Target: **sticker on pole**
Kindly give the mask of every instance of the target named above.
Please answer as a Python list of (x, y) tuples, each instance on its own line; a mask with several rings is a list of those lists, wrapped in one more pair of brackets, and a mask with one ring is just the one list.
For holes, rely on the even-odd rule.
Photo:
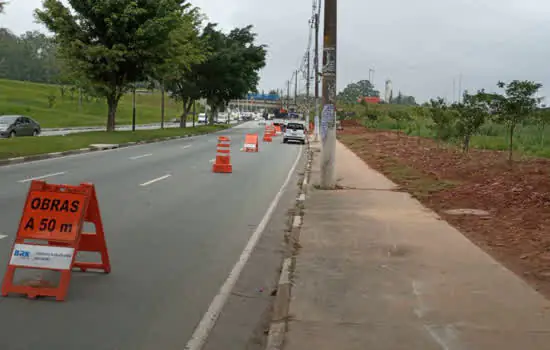
[(15, 243), (10, 261), (10, 265), (34, 268), (44, 268), (56, 270), (68, 270), (70, 269), (74, 253), (74, 248), (49, 246), (26, 244), (16, 244)]
[(334, 128), (335, 113), (335, 109), (334, 105), (325, 105), (323, 108), (322, 114), (321, 125), (321, 136), (323, 140), (325, 139), (327, 134), (330, 127)]

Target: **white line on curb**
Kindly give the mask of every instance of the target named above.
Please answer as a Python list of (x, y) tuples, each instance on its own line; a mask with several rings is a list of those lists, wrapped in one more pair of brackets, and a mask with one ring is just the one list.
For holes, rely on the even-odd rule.
[(29, 182), (34, 180), (38, 180), (46, 178), (55, 176), (60, 175), (66, 174), (66, 172), (56, 172), (58, 173), (53, 173), (35, 177), (17, 181), (19, 183), (24, 183)]
[(269, 206), (261, 221), (257, 227), (230, 273), (211, 303), (207, 311), (194, 331), (190, 339), (184, 349), (189, 350), (198, 350), (202, 349), (222, 310), (252, 252), (261, 236), (271, 217), (296, 168), (302, 153), (301, 146), (297, 157), (286, 178), (283, 184)]
[(290, 258), (286, 258), (283, 263), (282, 269), (279, 281), (279, 285), (290, 284), (290, 267), (292, 263), (292, 259)]
[(301, 224), (302, 220), (301, 216), (294, 216), (292, 227), (295, 228), (299, 227)]
[(153, 179), (144, 183), (140, 184), (140, 186), (147, 186), (154, 183), (165, 179), (171, 176), (172, 175), (169, 174), (162, 176), (158, 178)]
[(135, 160), (146, 157), (151, 156), (153, 155), (150, 153), (146, 153), (148, 154), (145, 154), (137, 156), (129, 157), (129, 159), (134, 160)]

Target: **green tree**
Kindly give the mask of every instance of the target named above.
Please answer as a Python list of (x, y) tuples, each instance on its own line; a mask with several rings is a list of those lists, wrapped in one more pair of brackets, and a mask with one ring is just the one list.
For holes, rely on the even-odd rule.
[(523, 81), (515, 80), (507, 84), (501, 81), (497, 83), (498, 88), (504, 89), (504, 94), (484, 94), (484, 98), (490, 105), (495, 120), (500, 123), (504, 124), (508, 128), (509, 144), (509, 160), (513, 160), (513, 141), (515, 129), (518, 123), (526, 121), (536, 109), (538, 104), (542, 99), (535, 96), (542, 86), (542, 84), (531, 81)]
[(171, 53), (170, 57), (161, 68), (167, 90), (173, 99), (182, 103), (183, 111), (180, 117), (180, 127), (186, 127), (187, 117), (194, 102), (202, 97), (198, 81), (197, 66), (201, 63), (205, 61), (208, 56), (207, 46), (200, 36), (200, 28), (203, 17), (199, 12), (198, 8), (194, 8), (185, 14), (185, 18), (180, 27), (172, 35)]
[(467, 92), (464, 92), (462, 102), (452, 104), (451, 108), (456, 111), (456, 133), (462, 138), (463, 146), (463, 152), (467, 153), (469, 151), (471, 136), (478, 132), (480, 128), (485, 122), (489, 114), (489, 109), (485, 99), (485, 93), (483, 89), (473, 96)]
[(218, 110), (223, 109), (230, 100), (240, 98), (250, 91), (255, 91), (259, 80), (259, 70), (265, 66), (266, 50), (265, 45), (255, 45), (256, 34), (252, 32), (252, 26), (234, 29), (227, 35), (217, 29), (215, 24), (208, 23), (203, 31), (202, 38), (207, 45), (210, 54), (207, 59), (196, 67), (197, 81), (201, 94), (207, 101), (211, 109), (210, 124), (217, 118)]
[(184, 10), (184, 0), (147, 1), (143, 0), (99, 0), (91, 1), (69, 0), (69, 8), (59, 0), (44, 0), (43, 10), (36, 10), (36, 18), (55, 34), (55, 39), (59, 46), (59, 51), (72, 71), (78, 72), (82, 82), (93, 87), (96, 92), (106, 98), (108, 107), (107, 131), (114, 131), (117, 107), (121, 98), (134, 82), (144, 79), (152, 70), (166, 59), (170, 34), (177, 28)]
[(5, 5), (7, 4), (7, 1), (0, 1), (0, 14), (4, 12)]
[(268, 94), (271, 95), (277, 95), (279, 94), (277, 90), (276, 90), (270, 89), (272, 90), (269, 90)]
[(349, 104), (353, 104), (358, 102), (361, 97), (371, 97), (380, 95), (379, 91), (375, 90), (371, 82), (367, 80), (362, 80), (355, 83), (348, 84), (345, 89), (338, 94), (337, 99), (341, 102)]
[(436, 130), (436, 138), (439, 140), (446, 140), (450, 139), (453, 135), (453, 131), (456, 115), (456, 113), (452, 110), (449, 107), (443, 98), (439, 97), (438, 98), (430, 100), (429, 115), (433, 122), (432, 129)]
[(394, 98), (392, 97), (391, 96), (390, 102), (391, 104), (406, 105), (417, 105), (415, 98), (413, 96), (409, 96), (402, 94), (399, 90), (398, 96)]

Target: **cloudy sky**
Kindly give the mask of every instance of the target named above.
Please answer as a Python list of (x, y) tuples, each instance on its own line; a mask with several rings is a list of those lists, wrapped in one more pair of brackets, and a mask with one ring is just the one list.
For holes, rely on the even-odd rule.
[[(547, 37), (550, 32), (550, 0), (541, 0), (340, 0), (338, 12), (338, 85), (340, 89), (350, 82), (368, 78), (370, 68), (375, 70), (374, 83), (379, 90), (383, 90), (385, 79), (392, 79), (394, 90), (416, 96), (420, 101), (436, 96), (453, 97), (453, 80), (457, 91), (459, 78), (462, 74), (462, 88), (472, 90), (482, 88), (493, 89), (498, 80), (526, 79), (538, 81), (547, 86), (540, 95), (550, 94), (550, 48)], [(308, 33), (308, 20), (311, 15), (311, 0), (193, 0), (193, 4), (200, 7), (210, 20), (226, 29), (252, 24), (256, 27), (259, 42), (269, 45), (269, 55), (266, 68), (262, 72), (261, 89), (284, 88), (293, 71), (298, 68), (306, 50)], [(32, 14), (34, 8), (40, 6), (42, 0), (9, 0), (5, 15), (0, 16), (0, 26), (9, 28), (16, 33), (42, 28), (34, 22)], [(304, 81), (298, 84), (303, 91)]]

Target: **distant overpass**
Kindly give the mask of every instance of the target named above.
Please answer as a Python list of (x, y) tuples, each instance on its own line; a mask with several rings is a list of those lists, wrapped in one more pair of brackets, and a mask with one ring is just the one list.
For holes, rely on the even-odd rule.
[[(279, 100), (272, 101), (268, 100), (233, 100), (229, 102), (228, 107), (232, 109), (237, 109), (248, 111), (256, 111), (264, 109), (270, 109), (281, 108), (282, 105), (286, 109), (286, 102), (281, 105), (281, 101)], [(290, 108), (294, 108), (293, 102), (290, 106)]]

